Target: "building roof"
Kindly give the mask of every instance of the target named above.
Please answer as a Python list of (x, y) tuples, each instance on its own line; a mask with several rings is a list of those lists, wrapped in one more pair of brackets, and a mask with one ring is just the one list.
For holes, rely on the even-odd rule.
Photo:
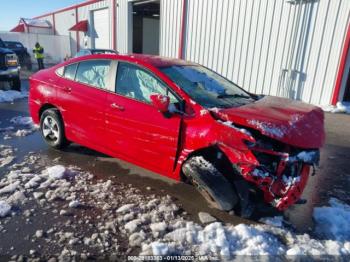
[(51, 28), (52, 27), (48, 20), (41, 19), (37, 19), (21, 18), (20, 20), (20, 24), (22, 23), (26, 25), (26, 26), (33, 27), (47, 28)]

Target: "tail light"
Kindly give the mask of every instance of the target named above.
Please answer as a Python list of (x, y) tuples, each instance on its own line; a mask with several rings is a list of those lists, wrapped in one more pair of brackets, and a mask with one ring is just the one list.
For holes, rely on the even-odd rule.
[(18, 59), (16, 55), (14, 54), (6, 54), (5, 59), (5, 65), (8, 66), (17, 66), (18, 64)]

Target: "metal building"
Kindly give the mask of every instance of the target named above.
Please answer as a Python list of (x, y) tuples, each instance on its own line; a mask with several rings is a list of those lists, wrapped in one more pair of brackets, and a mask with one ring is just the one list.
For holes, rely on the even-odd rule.
[(82, 47), (113, 48), (122, 53), (148, 53), (171, 57), (178, 57), (205, 65), (230, 79), (249, 91), (298, 99), (315, 104), (324, 105), (350, 99), (349, 75), (350, 63), (350, 31), (349, 24), (350, 0), (142, 0), (91, 0), (80, 4), (37, 17), (49, 21), (52, 25), (55, 34), (70, 35), (74, 53)]

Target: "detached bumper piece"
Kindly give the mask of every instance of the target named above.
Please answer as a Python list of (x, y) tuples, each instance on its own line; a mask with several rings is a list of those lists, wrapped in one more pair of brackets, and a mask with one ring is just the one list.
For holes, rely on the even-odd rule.
[[(319, 151), (317, 150), (303, 151), (291, 156), (287, 153), (282, 153), (274, 151), (256, 149), (258, 151), (257, 158), (261, 165), (252, 169), (248, 172), (244, 172), (243, 175), (248, 181), (252, 182), (263, 191), (265, 202), (269, 203), (280, 211), (284, 211), (290, 206), (298, 202), (306, 185), (310, 172), (311, 167), (318, 164), (320, 157)], [(266, 157), (270, 154), (270, 158)]]

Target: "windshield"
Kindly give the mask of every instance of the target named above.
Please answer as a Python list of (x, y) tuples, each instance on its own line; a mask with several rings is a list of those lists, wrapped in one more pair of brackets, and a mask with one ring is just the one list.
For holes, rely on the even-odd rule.
[(254, 101), (254, 99), (246, 92), (230, 81), (214, 72), (202, 66), (196, 65), (187, 65), (185, 66), (175, 65), (173, 66), (158, 68), (164, 73), (181, 88), (196, 102), (206, 108), (227, 108), (240, 106)]
[(4, 42), (7, 47), (10, 48), (23, 48), (23, 45), (21, 43), (15, 42), (10, 42), (6, 41)]

